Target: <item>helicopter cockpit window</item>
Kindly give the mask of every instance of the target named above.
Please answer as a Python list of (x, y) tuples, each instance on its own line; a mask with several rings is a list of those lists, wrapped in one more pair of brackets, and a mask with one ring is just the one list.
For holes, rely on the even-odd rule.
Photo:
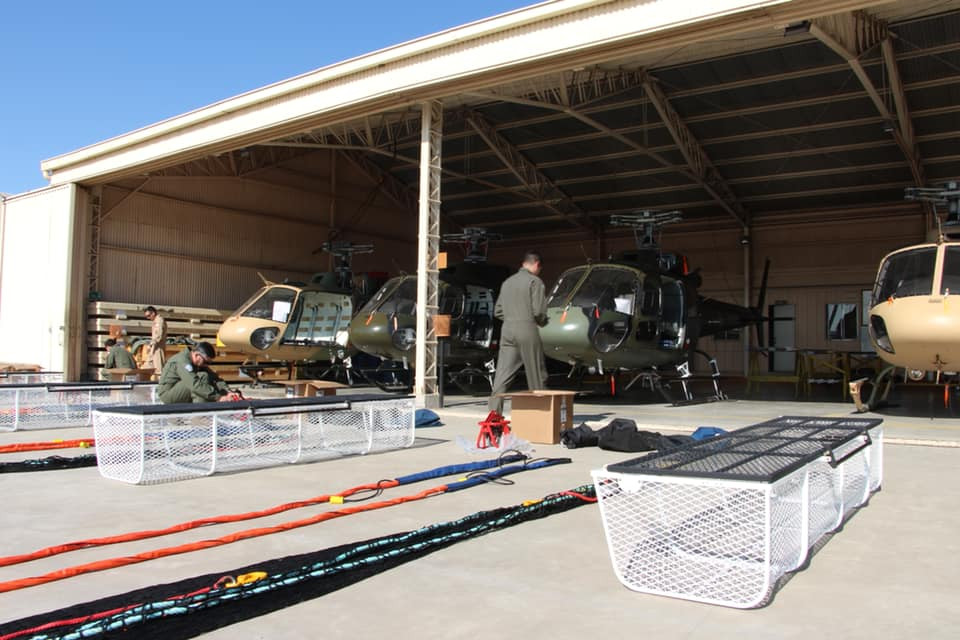
[(585, 268), (576, 268), (565, 272), (554, 286), (550, 292), (547, 299), (547, 307), (550, 308), (565, 306), (567, 299), (575, 286), (582, 278)]
[(415, 277), (401, 277), (390, 280), (379, 290), (375, 296), (368, 301), (360, 311), (361, 316), (376, 312), (391, 315), (395, 313), (413, 315), (416, 309), (417, 281)]
[(874, 288), (872, 304), (874, 306), (888, 299), (931, 294), (936, 257), (936, 247), (924, 247), (917, 249), (899, 252), (887, 258), (882, 265)]
[(374, 312), (389, 295), (401, 280), (401, 278), (393, 278), (387, 282), (378, 290), (374, 296), (369, 299), (359, 312), (362, 316)]
[(944, 295), (960, 295), (960, 247), (956, 246), (946, 246), (945, 250), (941, 282), (940, 293)]
[(586, 307), (596, 307), (601, 311), (608, 310), (632, 316), (634, 310), (637, 290), (639, 282), (635, 272), (627, 269), (609, 268), (600, 267), (592, 270), (574, 295), (572, 302), (573, 306)]
[(396, 314), (405, 315), (414, 315), (416, 311), (417, 287), (417, 280), (414, 276), (404, 279), (393, 289), (382, 303), (376, 310), (380, 313), (388, 315)]
[(270, 287), (258, 298), (243, 311), (242, 316), (270, 320), (283, 323), (287, 321), (296, 294), (295, 290), (283, 287)]

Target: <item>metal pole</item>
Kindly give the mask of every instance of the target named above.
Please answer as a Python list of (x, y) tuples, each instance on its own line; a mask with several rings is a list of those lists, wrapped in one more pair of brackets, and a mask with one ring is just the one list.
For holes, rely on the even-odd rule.
[[(744, 306), (750, 309), (751, 305), (750, 293), (751, 261), (751, 255), (750, 244), (753, 240), (745, 229), (742, 242), (743, 252), (743, 286)], [(743, 329), (742, 343), (743, 345), (743, 351), (742, 370), (745, 377), (749, 375), (750, 345), (752, 327), (746, 325)], [(758, 349), (764, 346), (758, 344)]]
[(438, 265), (441, 175), (442, 103), (437, 100), (422, 104), (420, 159), (420, 188), (418, 237), (418, 261), (415, 372), (414, 390), (417, 406), (435, 408), (439, 405), (437, 385), (437, 341), (432, 322), (438, 308)]

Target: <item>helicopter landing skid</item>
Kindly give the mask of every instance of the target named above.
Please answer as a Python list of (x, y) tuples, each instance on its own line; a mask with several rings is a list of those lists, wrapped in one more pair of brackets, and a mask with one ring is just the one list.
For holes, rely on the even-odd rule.
[(466, 367), (457, 371), (448, 374), (448, 379), (462, 391), (469, 395), (490, 395), (493, 385), (492, 375), (487, 371), (473, 367)]
[[(710, 358), (707, 354), (697, 351), (707, 358), (711, 368), (710, 380), (713, 386), (714, 395), (695, 397), (689, 385), (696, 377), (690, 372), (689, 363), (685, 362), (676, 366), (677, 377), (665, 377), (655, 370), (639, 372), (623, 389), (628, 390), (639, 381), (642, 388), (647, 388), (659, 392), (672, 406), (681, 406), (725, 400), (729, 399), (719, 386), (720, 372), (715, 359)], [(672, 382), (679, 382), (682, 390), (683, 398), (678, 400), (672, 397), (668, 391)]]
[(729, 398), (726, 395), (720, 388), (719, 383), (720, 373), (716, 360), (704, 352), (698, 350), (697, 352), (705, 357), (710, 365), (711, 371), (710, 377), (714, 391), (713, 395), (699, 398), (695, 398), (688, 385), (694, 377), (689, 368), (689, 361), (676, 366), (684, 396), (683, 400), (673, 402), (673, 406), (681, 406), (726, 400)]
[(362, 379), (383, 391), (393, 393), (408, 393), (413, 389), (412, 373), (410, 369), (403, 368), (396, 363), (386, 367), (382, 366), (375, 369), (353, 369), (354, 373), (359, 375)]
[[(896, 367), (888, 364), (877, 376), (872, 382), (868, 377), (849, 382), (849, 391), (851, 398), (854, 402), (858, 413), (868, 412), (886, 403), (893, 384), (893, 373)], [(862, 398), (865, 384), (871, 384), (870, 396), (865, 402)], [(878, 392), (881, 396), (877, 398)]]

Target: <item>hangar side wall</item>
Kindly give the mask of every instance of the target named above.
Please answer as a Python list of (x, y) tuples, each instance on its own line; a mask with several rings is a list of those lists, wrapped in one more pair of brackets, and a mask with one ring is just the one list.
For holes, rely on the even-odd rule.
[(354, 271), (393, 271), (415, 269), (416, 245), (416, 212), (403, 210), (400, 205), (382, 194), (377, 181), (346, 162), (337, 162), (335, 180), (331, 180), (329, 160), (320, 164), (315, 161), (308, 166), (266, 169), (248, 177), (212, 176), (169, 176), (105, 185), (103, 191), (105, 217), (101, 229), (99, 292), (101, 299), (119, 302), (172, 305), (227, 309), (234, 309), (262, 284), (258, 272), (268, 279), (304, 281), (331, 266), (329, 255), (318, 251), (334, 229), (339, 229), (338, 240), (374, 243), (375, 253), (355, 256)]
[(73, 272), (70, 264), (73, 220), (77, 190), (74, 184), (42, 189), (5, 199), (3, 206), (2, 249), (0, 253), (0, 361), (37, 364), (49, 370), (64, 371), (68, 363), (65, 348), (72, 328), (68, 326), (69, 280)]
[[(871, 289), (880, 260), (888, 251), (926, 240), (923, 214), (906, 214), (894, 217), (843, 219), (843, 212), (816, 214), (816, 220), (799, 223), (765, 223), (754, 228), (751, 243), (751, 305), (757, 304), (764, 260), (769, 257), (771, 262), (764, 311), (765, 315), (773, 303), (794, 304), (795, 347), (859, 352), (869, 341), (861, 341), (863, 326), (862, 291)], [(665, 233), (662, 239), (663, 248), (685, 254), (692, 268), (701, 268), (703, 283), (700, 294), (743, 306), (743, 249), (740, 243), (741, 233), (737, 227), (702, 230), (686, 228)], [(542, 251), (545, 263), (544, 279), (549, 289), (565, 269), (583, 263), (586, 255), (593, 259), (601, 257), (595, 243), (584, 237), (531, 247)], [(699, 347), (717, 358), (722, 374), (739, 375), (745, 371), (742, 339), (732, 336), (727, 339), (704, 338)], [(860, 327), (856, 338), (845, 340), (827, 340), (826, 306), (834, 303), (851, 303), (857, 306)], [(632, 236), (609, 236), (601, 243), (603, 252), (609, 254), (634, 246)], [(514, 246), (493, 251), (490, 259), (517, 265), (525, 247)], [(695, 364), (698, 371), (706, 372), (706, 363), (698, 360)], [(750, 344), (756, 346), (756, 335), (751, 327)]]

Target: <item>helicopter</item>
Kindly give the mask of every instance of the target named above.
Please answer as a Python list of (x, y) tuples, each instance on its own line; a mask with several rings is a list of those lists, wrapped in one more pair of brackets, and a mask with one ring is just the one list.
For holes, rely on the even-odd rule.
[[(931, 372), (936, 383), (944, 382), (944, 404), (950, 404), (949, 386), (957, 383), (960, 370), (960, 187), (955, 180), (940, 187), (912, 187), (905, 190), (905, 199), (932, 202), (937, 223), (936, 237), (930, 242), (904, 247), (885, 256), (880, 263), (871, 295), (868, 326), (870, 341), (879, 358), (886, 364), (873, 381), (869, 398), (865, 402), (862, 397), (868, 377), (850, 382), (850, 392), (859, 412), (866, 411), (886, 401), (898, 369), (902, 369), (905, 380), (921, 381)], [(946, 206), (945, 216), (936, 213), (937, 205)]]
[[(633, 228), (636, 247), (600, 263), (590, 263), (565, 270), (547, 295), (547, 324), (539, 329), (546, 357), (570, 364), (570, 377), (578, 376), (581, 381), (587, 373), (609, 376), (611, 394), (615, 394), (617, 373), (627, 371), (634, 376), (624, 388), (628, 389), (638, 381), (661, 393), (672, 405), (695, 401), (689, 386), (693, 354), (703, 355), (710, 365), (715, 400), (726, 399), (719, 387), (719, 371), (715, 359), (697, 348), (699, 338), (754, 324), (760, 334), (769, 261), (765, 264), (758, 307), (744, 307), (701, 296), (696, 291), (702, 283), (699, 269), (691, 271), (685, 256), (661, 251), (656, 236), (661, 227), (681, 220), (681, 212), (642, 210), (632, 214), (611, 216), (610, 225)], [(683, 399), (679, 401), (672, 398), (664, 387), (664, 374), (671, 368), (682, 385)]]
[[(450, 336), (441, 343), (444, 368), (451, 382), (469, 393), (489, 391), (492, 386), (493, 363), (499, 344), (500, 323), (494, 319), (494, 306), (501, 284), (511, 273), (509, 267), (487, 263), (488, 242), (499, 240), (501, 236), (476, 227), (467, 227), (461, 233), (445, 234), (441, 239), (447, 243), (461, 243), (465, 251), (464, 261), (439, 270), (438, 314), (450, 316)], [(383, 389), (393, 391), (410, 389), (411, 383), (411, 362), (416, 340), (417, 275), (402, 275), (389, 279), (356, 315), (350, 325), (350, 340), (359, 350), (382, 359), (377, 370), (363, 372), (365, 377)]]
[(354, 277), (351, 266), (354, 254), (373, 252), (373, 245), (343, 241), (324, 243), (315, 253), (322, 251), (329, 253), (337, 260), (334, 271), (317, 273), (309, 283), (293, 282), (274, 283), (261, 276), (264, 285), (221, 324), (217, 334), (217, 345), (249, 356), (255, 362), (242, 367), (243, 372), (257, 380), (261, 369), (255, 364), (259, 360), (295, 362), (319, 369), (314, 377), (343, 374), (348, 383), (352, 381), (350, 371), (350, 356), (355, 352), (349, 344), (348, 329), (353, 310), (364, 303), (385, 278), (385, 274), (364, 274)]

